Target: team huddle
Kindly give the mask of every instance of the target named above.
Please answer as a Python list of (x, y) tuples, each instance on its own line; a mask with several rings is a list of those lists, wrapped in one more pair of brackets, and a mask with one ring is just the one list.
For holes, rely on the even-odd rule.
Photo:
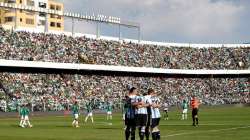
[[(160, 99), (159, 99), (157, 94), (152, 88), (148, 89), (148, 93), (143, 95), (140, 95), (135, 87), (132, 87), (126, 97), (126, 99), (124, 107), (124, 116), (123, 116), (125, 123), (126, 126), (125, 131), (125, 136), (126, 140), (135, 140), (135, 136), (136, 128), (138, 128), (139, 136), (140, 140), (145, 140), (143, 139), (149, 140), (150, 135), (151, 133), (152, 139), (153, 140), (160, 140), (160, 131), (159, 126), (161, 115), (160, 111), (161, 105)], [(192, 112), (193, 126), (198, 126), (198, 114), (199, 100), (194, 96), (193, 96), (190, 104), (192, 108)], [(181, 107), (182, 107), (182, 120), (186, 120), (187, 118), (188, 106), (189, 106), (187, 101), (183, 100)], [(164, 113), (165, 111), (164, 118), (166, 120), (168, 120), (168, 105), (164, 104)]]
[(143, 95), (139, 95), (136, 88), (135, 89), (134, 87), (130, 89), (129, 93), (126, 97), (125, 110), (125, 115), (124, 113), (125, 119), (125, 126), (126, 124), (125, 134), (126, 140), (128, 140), (131, 136), (131, 140), (135, 140), (135, 134), (136, 128), (138, 128), (140, 140), (143, 140), (145, 136), (147, 140), (149, 140), (149, 136), (151, 131), (152, 139), (155, 140), (159, 140), (160, 138), (160, 132), (159, 128), (158, 128), (161, 116), (160, 111), (160, 101), (157, 95), (153, 89), (149, 89), (147, 94)]

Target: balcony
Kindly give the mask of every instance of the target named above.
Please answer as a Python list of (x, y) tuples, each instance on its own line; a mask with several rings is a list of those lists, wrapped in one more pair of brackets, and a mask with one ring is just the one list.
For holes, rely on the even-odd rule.
[(6, 0), (3, 2), (8, 3), (16, 3), (16, 0)]

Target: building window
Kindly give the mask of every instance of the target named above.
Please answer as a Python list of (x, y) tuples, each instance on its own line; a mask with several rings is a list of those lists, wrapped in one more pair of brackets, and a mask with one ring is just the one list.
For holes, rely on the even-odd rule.
[(39, 20), (38, 25), (39, 26), (45, 26), (45, 20)]
[(42, 17), (46, 17), (46, 13), (41, 13), (40, 11), (39, 16)]
[(20, 22), (22, 22), (22, 18), (20, 18)]
[(30, 0), (27, 0), (27, 5), (30, 6), (34, 6), (34, 1)]
[(52, 14), (51, 13), (50, 18), (55, 18), (56, 15)]
[(60, 28), (61, 28), (61, 23), (57, 23), (57, 27)]
[(34, 19), (31, 19), (27, 18), (26, 20), (26, 24), (34, 25)]
[(16, 3), (16, 0), (6, 0), (3, 2), (8, 3)]
[(59, 15), (50, 14), (50, 18), (62, 19), (61, 18), (61, 16)]
[(39, 7), (42, 8), (46, 8), (46, 3), (40, 2), (39, 2)]
[(55, 22), (51, 22), (50, 25), (51, 27), (55, 27)]
[(22, 0), (20, 0), (20, 4), (22, 4)]
[(56, 10), (62, 11), (61, 10), (61, 6), (56, 6)]
[(54, 10), (55, 9), (55, 5), (50, 5), (50, 9)]
[(11, 12), (15, 12), (15, 10), (13, 9), (4, 9), (4, 12), (7, 13)]
[(32, 16), (36, 13), (35, 12), (31, 11), (25, 11), (26, 15)]
[(14, 17), (5, 17), (5, 22), (13, 22), (14, 21)]

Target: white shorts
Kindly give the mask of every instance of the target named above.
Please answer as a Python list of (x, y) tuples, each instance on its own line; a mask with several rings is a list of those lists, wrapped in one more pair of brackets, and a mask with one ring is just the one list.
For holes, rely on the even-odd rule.
[(77, 119), (79, 118), (79, 114), (74, 114), (74, 118)]
[(109, 111), (108, 110), (107, 115), (112, 115), (112, 113), (113, 112)]
[(28, 121), (29, 119), (30, 118), (26, 115), (24, 118), (25, 121)]
[(188, 112), (188, 109), (183, 109), (183, 112), (181, 113), (185, 113), (184, 114)]
[(92, 117), (93, 115), (92, 111), (91, 113), (90, 111), (87, 115), (87, 116)]

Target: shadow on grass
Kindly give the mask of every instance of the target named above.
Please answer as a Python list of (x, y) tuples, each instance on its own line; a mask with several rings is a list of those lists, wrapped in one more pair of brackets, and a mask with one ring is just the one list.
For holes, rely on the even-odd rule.
[(15, 128), (21, 128), (19, 125), (15, 124), (11, 124), (10, 127)]

